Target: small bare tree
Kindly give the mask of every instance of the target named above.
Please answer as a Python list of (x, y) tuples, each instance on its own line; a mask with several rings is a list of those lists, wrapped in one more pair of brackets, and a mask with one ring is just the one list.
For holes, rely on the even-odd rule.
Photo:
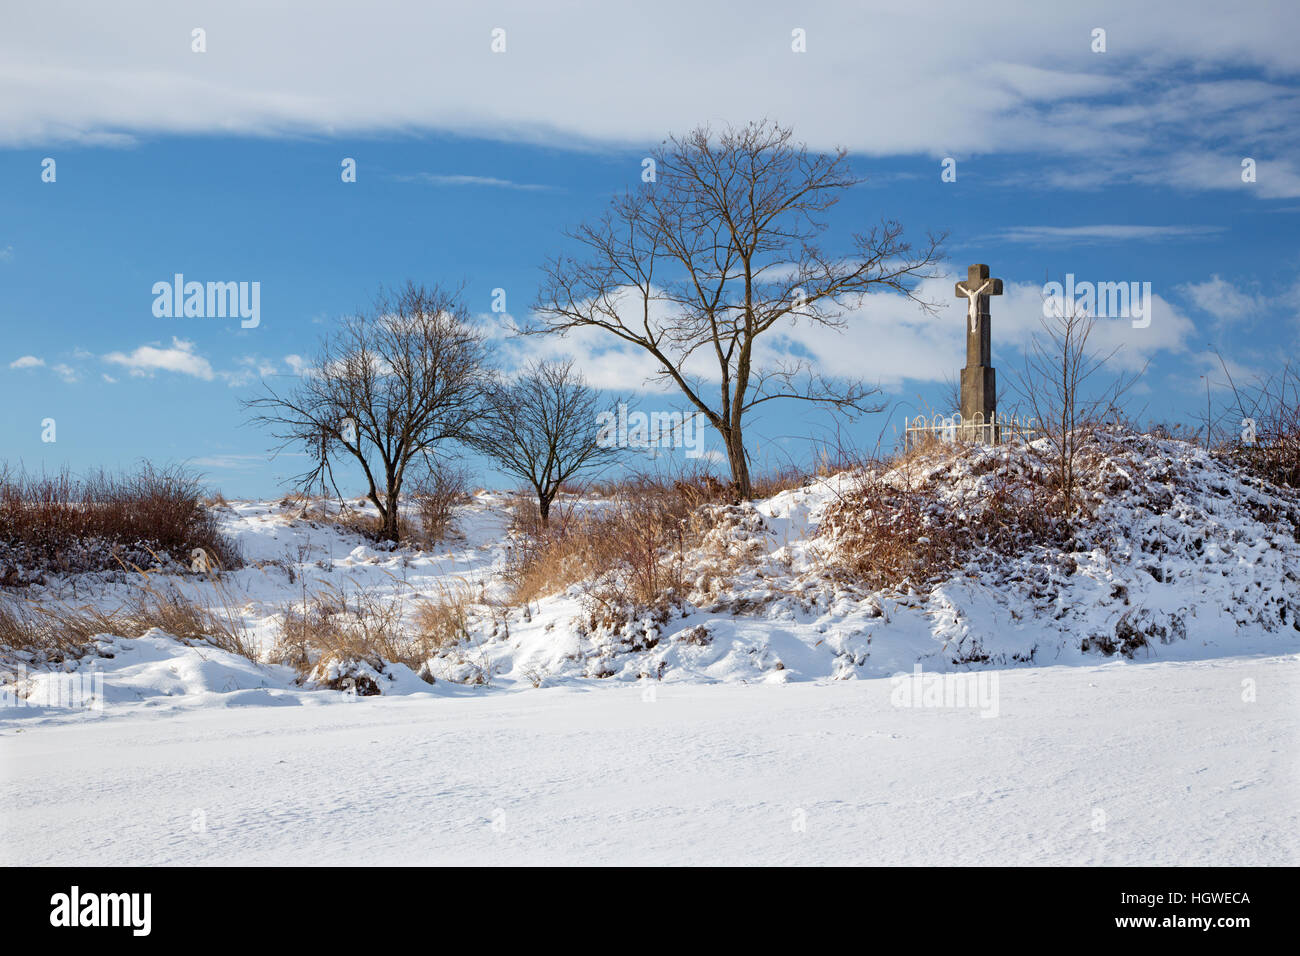
[(498, 383), (490, 392), (485, 408), (472, 429), (470, 443), (494, 460), (504, 471), (527, 482), (536, 494), (542, 528), (548, 525), (551, 506), (562, 485), (577, 474), (607, 462), (619, 450), (604, 439), (598, 417), (601, 410), (597, 393), (590, 389), (570, 362), (531, 363), (513, 383)]
[(1277, 484), (1300, 488), (1300, 375), (1289, 361), (1278, 371), (1238, 385), (1230, 371), (1226, 360), (1216, 352), (1233, 395), (1233, 409), (1240, 422), (1239, 442), (1234, 455), (1258, 474)]
[(761, 365), (757, 341), (790, 333), (799, 322), (842, 329), (844, 313), (871, 291), (898, 291), (929, 309), (915, 294), (915, 285), (939, 259), (942, 236), (933, 236), (917, 251), (902, 239), (902, 227), (892, 220), (852, 237), (852, 252), (829, 254), (818, 245), (826, 213), (860, 180), (849, 172), (844, 149), (830, 155), (812, 153), (785, 128), (766, 121), (728, 129), (715, 138), (705, 126), (682, 138), (672, 137), (653, 156), (657, 180), (614, 200), (604, 217), (569, 234), (582, 247), (579, 256), (551, 260), (536, 309), (544, 332), (596, 327), (647, 352), (659, 377), (674, 384), (723, 439), (736, 492), (749, 498), (751, 486), (744, 432), (746, 414), (763, 403), (785, 398), (821, 404), (851, 415), (883, 408), (869, 400), (878, 391), (858, 381), (836, 381), (818, 373), (811, 361), (793, 356)]
[(1026, 351), (1022, 368), (1013, 380), (1013, 388), (1034, 416), (1039, 434), (1047, 440), (1055, 468), (1063, 518), (1069, 519), (1075, 511), (1078, 461), (1090, 431), (1120, 409), (1121, 399), (1146, 369), (1130, 375), (1121, 374), (1103, 382), (1096, 376), (1119, 350), (1119, 346), (1102, 355), (1088, 347), (1096, 322), (1095, 317), (1071, 302), (1057, 305), (1040, 317), (1041, 332), (1033, 337)]
[(409, 283), (394, 293), (381, 292), (372, 311), (345, 319), (337, 333), (323, 338), (316, 361), (293, 388), (281, 394), (268, 385), (263, 396), (244, 402), (245, 409), (256, 411), (249, 421), (267, 427), (280, 442), (274, 452), (293, 446), (306, 448), (313, 465), (292, 480), (302, 489), (327, 480), (333, 485), (333, 463), (337, 457), (358, 463), (367, 482), (367, 497), (379, 511), (381, 538), (395, 542), (399, 539), (399, 503), (405, 480), (413, 463), (429, 465), (440, 443), (462, 440), (480, 410), (487, 389), (483, 335), (471, 323), (457, 292)]

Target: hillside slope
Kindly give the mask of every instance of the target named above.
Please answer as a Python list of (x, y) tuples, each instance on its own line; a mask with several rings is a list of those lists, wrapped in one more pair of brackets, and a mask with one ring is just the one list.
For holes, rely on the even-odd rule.
[[(263, 651), (257, 664), (206, 646), (171, 642), (165, 633), (100, 639), (100, 654), (59, 662), (54, 672), (92, 668), (105, 674), (110, 700), (185, 699), (253, 688), (296, 694), (312, 690), (288, 668), (267, 663), (283, 612), (316, 593), (361, 597), (412, 621), (420, 602), (458, 593), (466, 600), (465, 638), (432, 654), (418, 669), (377, 659), (357, 664), (379, 692), (455, 694), (592, 681), (793, 681), (886, 676), (900, 671), (1095, 663), (1117, 656), (1137, 660), (1190, 660), (1246, 654), (1290, 653), (1300, 648), (1300, 509), (1294, 494), (1261, 484), (1185, 442), (1106, 433), (1084, 463), (1083, 492), (1092, 516), (1068, 530), (1031, 528), (1042, 505), (1034, 496), (1048, 464), (1035, 447), (941, 448), (865, 474), (841, 474), (752, 503), (703, 506), (707, 528), (680, 557), (685, 588), (670, 605), (591, 614), (592, 580), (517, 608), (502, 604), (512, 544), (505, 496), (483, 493), (458, 514), (462, 537), (434, 552), (381, 551), (335, 525), (300, 520), (281, 503), (238, 502), (221, 513), (221, 527), (243, 550), (249, 566), (221, 577), (153, 575), (148, 586), (229, 603)], [(108, 574), (52, 581), (23, 595), (31, 602), (121, 603), (142, 586), (137, 576)], [(870, 579), (845, 521), (870, 523), (884, 502), (890, 508), (884, 538), (909, 572), (885, 584)], [(42, 660), (10, 652), (8, 673), (20, 696), (34, 700), (51, 694)]]

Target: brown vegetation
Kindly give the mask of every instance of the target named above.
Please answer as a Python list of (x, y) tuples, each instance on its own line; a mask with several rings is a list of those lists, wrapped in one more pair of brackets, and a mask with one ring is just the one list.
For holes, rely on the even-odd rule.
[(175, 590), (164, 593), (146, 585), (144, 593), (136, 600), (116, 609), (75, 606), (63, 602), (38, 604), (34, 602), (12, 600), (0, 602), (0, 647), (20, 654), (32, 662), (43, 664), (78, 658), (95, 651), (96, 638), (104, 635), (135, 638), (155, 627), (184, 642), (202, 642), (253, 660), (257, 660), (256, 643), (228, 602), (216, 607), (195, 601)]
[(145, 463), (137, 472), (117, 475), (102, 470), (79, 479), (66, 470), (50, 476), (34, 476), (0, 467), (0, 585), (26, 584), (44, 572), (76, 572), (117, 569), (124, 563), (147, 568), (181, 563), (188, 567), (192, 549), (203, 548), (214, 565), (228, 569), (242, 566), (236, 547), (219, 533), (215, 514), (203, 505), (203, 496), (198, 479), (178, 468), (157, 468)]

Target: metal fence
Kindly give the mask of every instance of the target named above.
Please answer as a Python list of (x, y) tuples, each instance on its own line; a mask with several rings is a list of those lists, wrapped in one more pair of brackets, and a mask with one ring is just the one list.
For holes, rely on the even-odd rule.
[(927, 442), (936, 440), (948, 443), (966, 442), (971, 443), (996, 444), (1032, 441), (1038, 434), (1033, 419), (1001, 418), (994, 413), (986, 423), (982, 414), (978, 412), (972, 419), (964, 419), (960, 413), (955, 413), (950, 416), (936, 415), (930, 417), (919, 415), (904, 422), (905, 450), (909, 450)]

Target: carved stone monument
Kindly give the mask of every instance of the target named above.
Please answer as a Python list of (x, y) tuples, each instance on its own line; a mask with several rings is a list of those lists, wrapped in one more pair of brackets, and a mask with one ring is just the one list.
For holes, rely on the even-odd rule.
[(1003, 280), (989, 277), (989, 266), (982, 264), (969, 265), (967, 281), (956, 283), (955, 290), (956, 297), (968, 299), (967, 322), (967, 362), (961, 373), (961, 415), (964, 423), (970, 423), (980, 414), (985, 425), (992, 421), (996, 408), (996, 377), (991, 361), (991, 338), (989, 304), (990, 296), (1003, 294)]

